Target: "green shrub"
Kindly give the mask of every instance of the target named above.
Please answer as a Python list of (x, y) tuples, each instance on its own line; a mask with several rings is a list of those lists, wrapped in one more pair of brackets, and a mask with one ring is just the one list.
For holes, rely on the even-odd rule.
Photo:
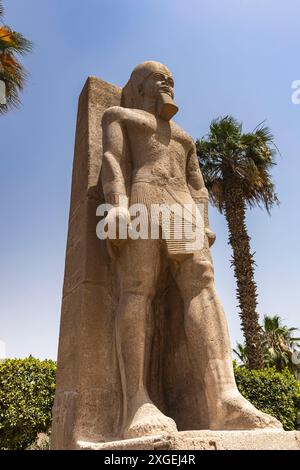
[(235, 364), (234, 367), (237, 385), (242, 395), (260, 410), (265, 412), (275, 417), (281, 421), (285, 430), (290, 430), (299, 429), (300, 407), (300, 382), (295, 379), (288, 369), (278, 373), (275, 369), (271, 368), (263, 370), (250, 370), (244, 367), (240, 367)]
[(56, 363), (50, 360), (41, 361), (30, 357), (27, 359), (10, 359), (6, 360), (0, 364), (0, 449), (24, 449), (36, 440), (37, 433), (46, 432), (51, 424), (51, 414), (55, 389), (55, 381)]

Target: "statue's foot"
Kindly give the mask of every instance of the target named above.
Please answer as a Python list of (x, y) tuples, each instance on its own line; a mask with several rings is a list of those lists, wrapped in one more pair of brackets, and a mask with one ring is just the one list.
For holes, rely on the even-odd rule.
[(218, 402), (218, 404), (215, 408), (214, 416), (211, 420), (210, 429), (217, 430), (244, 430), (267, 429), (282, 429), (282, 424), (277, 419), (272, 416), (258, 410), (238, 392), (233, 392)]
[(130, 424), (126, 429), (124, 433), (124, 437), (128, 439), (152, 435), (156, 435), (164, 433), (172, 433), (178, 431), (174, 420), (164, 415), (154, 404), (150, 403), (145, 403), (138, 408)]

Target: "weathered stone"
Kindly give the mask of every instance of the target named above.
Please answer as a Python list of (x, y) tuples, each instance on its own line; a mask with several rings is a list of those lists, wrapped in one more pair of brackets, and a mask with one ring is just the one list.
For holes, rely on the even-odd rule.
[(300, 450), (300, 432), (292, 431), (286, 432), (279, 430), (232, 431), (189, 431), (168, 435), (153, 436), (119, 441), (102, 443), (80, 442), (78, 444), (79, 448), (83, 450), (110, 450), (114, 451), (121, 450), (151, 450), (155, 451), (166, 450), (264, 450)]
[(120, 402), (118, 367), (114, 345), (114, 311), (116, 300), (113, 294), (110, 262), (104, 242), (96, 238), (96, 208), (103, 199), (98, 183), (102, 157), (102, 136), (101, 121), (103, 113), (107, 108), (120, 102), (121, 90), (116, 87), (96, 78), (90, 77), (85, 84), (79, 100), (69, 223), (59, 345), (58, 357), (57, 388), (53, 413), (52, 448), (61, 449), (76, 448), (77, 439), (82, 437), (103, 439), (114, 434), (118, 421)]

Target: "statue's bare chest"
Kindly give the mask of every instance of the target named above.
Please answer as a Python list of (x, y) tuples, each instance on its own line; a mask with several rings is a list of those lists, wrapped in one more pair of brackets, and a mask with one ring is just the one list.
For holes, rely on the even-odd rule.
[(190, 136), (174, 122), (167, 122), (148, 113), (136, 111), (126, 123), (126, 126), (132, 150), (134, 150), (133, 146), (138, 150), (142, 146), (149, 151), (167, 153), (172, 152), (181, 153), (183, 157), (188, 153), (192, 146), (192, 140)]

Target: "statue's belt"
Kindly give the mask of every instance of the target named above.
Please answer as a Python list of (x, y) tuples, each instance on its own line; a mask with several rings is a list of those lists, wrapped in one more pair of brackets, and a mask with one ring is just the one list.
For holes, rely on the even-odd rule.
[[(160, 187), (156, 185), (150, 179), (142, 178), (137, 179), (139, 180), (135, 180), (133, 184), (138, 183), (147, 183), (154, 187), (153, 191), (149, 194), (150, 191), (145, 191), (143, 187), (143, 191), (138, 191), (138, 187), (134, 189), (131, 199), (131, 204), (138, 203), (144, 204), (147, 208), (148, 211), (151, 207), (151, 204), (166, 204), (167, 202), (163, 196), (164, 190), (170, 196), (173, 201), (182, 207), (192, 216), (193, 226), (195, 227), (202, 228), (203, 226), (198, 220), (193, 210), (189, 208), (189, 204), (196, 208), (196, 206), (187, 187), (186, 190), (178, 190), (176, 191), (171, 188), (167, 186), (162, 186)], [(190, 202), (185, 201), (181, 200), (180, 196), (177, 194), (178, 192), (188, 194), (190, 198)], [(170, 208), (170, 212), (175, 215), (176, 211)], [(157, 191), (159, 191), (159, 196), (157, 196)], [(183, 214), (182, 218), (185, 219), (184, 214)]]

